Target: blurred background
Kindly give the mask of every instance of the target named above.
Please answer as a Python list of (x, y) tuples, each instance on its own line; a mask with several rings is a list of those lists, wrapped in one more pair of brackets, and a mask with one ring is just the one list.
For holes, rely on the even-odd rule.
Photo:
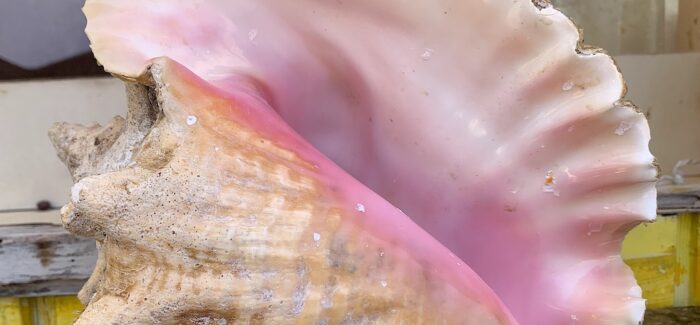
[[(0, 131), (0, 325), (70, 324), (82, 308), (74, 295), (92, 271), (96, 257), (94, 242), (71, 236), (60, 227), (59, 208), (66, 202), (72, 182), (65, 168), (59, 161), (46, 135), (47, 130), (54, 121), (66, 121), (84, 123), (105, 122), (115, 115), (123, 114), (126, 104), (122, 83), (104, 73), (94, 60), (84, 33), (85, 20), (80, 10), (83, 0), (0, 0), (0, 110), (6, 123)], [(659, 184), (659, 217), (657, 222), (636, 228), (624, 243), (623, 256), (635, 273), (651, 309), (647, 316), (647, 324), (700, 324), (700, 314), (694, 306), (700, 304), (700, 262), (698, 258), (700, 195), (700, 0), (551, 0), (553, 4), (572, 18), (584, 31), (585, 43), (606, 49), (616, 59), (627, 81), (629, 92), (627, 96), (648, 116), (652, 132), (652, 151), (657, 157), (663, 176)]]

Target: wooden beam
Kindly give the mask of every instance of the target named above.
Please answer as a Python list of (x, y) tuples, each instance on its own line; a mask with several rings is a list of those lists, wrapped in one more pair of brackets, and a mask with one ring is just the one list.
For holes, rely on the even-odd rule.
[(659, 215), (674, 215), (684, 213), (695, 213), (700, 212), (700, 192), (696, 191), (691, 192), (673, 193), (659, 193), (657, 199), (657, 210)]
[(680, 52), (689, 51), (696, 51), (700, 50), (700, 1), (694, 0), (679, 0), (678, 9), (678, 15), (676, 37), (676, 50)]
[(94, 240), (79, 238), (70, 234), (60, 226), (47, 224), (0, 226), (0, 296), (34, 296), (75, 294), (90, 275), (96, 262), (97, 252)]

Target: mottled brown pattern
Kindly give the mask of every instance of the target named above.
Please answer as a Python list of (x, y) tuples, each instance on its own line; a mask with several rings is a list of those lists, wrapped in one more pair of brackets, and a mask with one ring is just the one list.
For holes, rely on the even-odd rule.
[(50, 264), (55, 251), (55, 243), (47, 241), (40, 241), (35, 244), (37, 249), (37, 254), (43, 267), (47, 267)]
[[(313, 178), (313, 165), (256, 132), (243, 117), (235, 118), (238, 109), (208, 89), (188, 85), (178, 67), (165, 64), (151, 67), (152, 78), (143, 78), (148, 86), (131, 85), (129, 112), (121, 135), (94, 127), (85, 132), (78, 126), (63, 125), (53, 132), (57, 149), (67, 151), (61, 157), (73, 157), (77, 164), (69, 164), (77, 182), (71, 203), (63, 209), (64, 221), (69, 229), (93, 236), (100, 242), (100, 266), (80, 296), (89, 305), (77, 324), (343, 324), (392, 323), (432, 324), (444, 322), (451, 324), (497, 322), (494, 318), (443, 280), (434, 278), (426, 261), (416, 261), (406, 252), (369, 234), (355, 223), (334, 192)], [(109, 149), (71, 145), (77, 142), (92, 143), (99, 138), (99, 144), (112, 143)], [(196, 124), (186, 124), (187, 116), (197, 116)]]

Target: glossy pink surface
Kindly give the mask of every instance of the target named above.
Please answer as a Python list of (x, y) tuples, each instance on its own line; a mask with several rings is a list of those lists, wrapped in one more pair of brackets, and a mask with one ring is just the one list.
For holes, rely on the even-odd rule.
[[(154, 57), (167, 56), (222, 91), (246, 97), (257, 104), (247, 112), (259, 129), (319, 166), (318, 178), (337, 188), (350, 209), (359, 209), (357, 221), (371, 232), (417, 254), (437, 259), (438, 272), (487, 297), (489, 293), (467, 267), (449, 267), (461, 263), (385, 201), (399, 208), (475, 270), (497, 294), (522, 324), (636, 324), (643, 315), (644, 301), (632, 275), (619, 256), (620, 244), (626, 232), (637, 223), (655, 217), (655, 169), (648, 149), (649, 131), (644, 116), (617, 101), (624, 95), (624, 84), (610, 57), (596, 52), (576, 53), (577, 31), (567, 18), (551, 8), (537, 9), (529, 0), (409, 1), (320, 1), (247, 1), (239, 0), (125, 1), (89, 0), (85, 9), (93, 51), (109, 72), (128, 77), (137, 77)], [(344, 169), (338, 169), (309, 146), (307, 141)], [(277, 120), (267, 107), (273, 107), (285, 121)], [(298, 139), (285, 123), (304, 137)]]

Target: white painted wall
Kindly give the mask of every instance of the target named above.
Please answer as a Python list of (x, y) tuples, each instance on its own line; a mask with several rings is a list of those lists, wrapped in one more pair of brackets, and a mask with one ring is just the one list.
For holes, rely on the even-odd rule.
[[(55, 81), (8, 82), (0, 83), (0, 171), (0, 210), (28, 208), (35, 207), (38, 200), (49, 200), (57, 207), (66, 203), (72, 181), (65, 167), (57, 157), (47, 135), (47, 130), (54, 122), (65, 121), (82, 123), (99, 122), (104, 123), (114, 116), (126, 112), (126, 101), (122, 82), (111, 78), (95, 78)], [(58, 213), (54, 211), (45, 213), (32, 213), (0, 214), (0, 223), (13, 223), (47, 221), (58, 222)]]
[(689, 158), (700, 159), (700, 53), (685, 53), (681, 54), (647, 55), (632, 55), (620, 56), (616, 58), (626, 80), (629, 89), (627, 98), (631, 100), (642, 110), (649, 113), (649, 121), (652, 133), (652, 140), (651, 144), (652, 152), (657, 158), (663, 173), (670, 173), (673, 167), (678, 160)]

